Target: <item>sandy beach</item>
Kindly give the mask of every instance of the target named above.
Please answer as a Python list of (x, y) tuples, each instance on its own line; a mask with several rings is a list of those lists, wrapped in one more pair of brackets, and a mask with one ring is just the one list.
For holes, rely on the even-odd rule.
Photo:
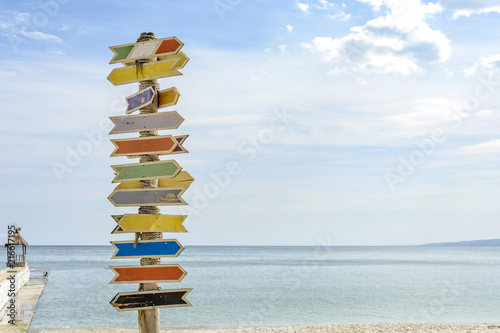
[[(428, 333), (441, 332), (445, 333), (452, 332), (475, 333), (484, 332), (500, 332), (500, 323), (496, 324), (440, 324), (394, 323), (382, 323), (380, 324), (346, 324), (328, 325), (306, 326), (272, 327), (246, 328), (210, 329), (204, 330), (161, 330), (165, 333), (358, 333), (401, 332)], [(49, 331), (41, 331), (49, 333), (135, 333), (139, 330), (71, 330)], [(0, 327), (0, 333), (24, 332), (13, 327)]]

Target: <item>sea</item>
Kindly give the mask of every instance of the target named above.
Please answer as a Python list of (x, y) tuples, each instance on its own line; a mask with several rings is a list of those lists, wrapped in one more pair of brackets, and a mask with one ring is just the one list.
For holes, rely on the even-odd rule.
[[(162, 329), (191, 329), (235, 327), (309, 325), (348, 323), (413, 322), (465, 323), (500, 322), (500, 247), (340, 247), (336, 246), (306, 247), (274, 247), (187, 246), (178, 258), (164, 258), (161, 263), (179, 263), (189, 272), (182, 282), (161, 284), (162, 289), (194, 288), (187, 297), (194, 306), (160, 309)], [(108, 329), (112, 328), (137, 329), (137, 311), (118, 311), (109, 303), (118, 292), (136, 292), (138, 284), (108, 284), (114, 275), (108, 267), (115, 265), (139, 265), (139, 259), (110, 259), (114, 251), (111, 246), (29, 246), (27, 256), (28, 265), (33, 268), (51, 267), (50, 278), (40, 299), (29, 332), (60, 329)]]

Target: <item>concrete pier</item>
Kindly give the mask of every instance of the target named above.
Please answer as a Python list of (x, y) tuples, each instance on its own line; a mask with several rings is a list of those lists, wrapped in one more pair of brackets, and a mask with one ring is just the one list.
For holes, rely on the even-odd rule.
[(39, 299), (50, 276), (50, 268), (39, 269), (29, 269), (29, 279), (27, 283), (22, 286), (13, 299), (15, 306), (15, 316), (8, 316), (12, 311), (8, 308), (11, 302), (10, 299), (1, 311), (0, 309), (0, 330), (3, 332), (27, 332), (35, 311)]

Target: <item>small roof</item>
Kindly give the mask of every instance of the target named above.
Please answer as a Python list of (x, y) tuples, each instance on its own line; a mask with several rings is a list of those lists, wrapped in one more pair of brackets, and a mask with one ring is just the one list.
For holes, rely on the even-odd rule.
[(21, 230), (20, 226), (19, 228), (17, 228), (14, 234), (11, 239), (13, 238), (13, 241), (8, 242), (5, 244), (5, 248), (6, 247), (10, 245), (17, 245), (28, 246), (28, 244), (26, 240), (21, 236), (19, 232)]

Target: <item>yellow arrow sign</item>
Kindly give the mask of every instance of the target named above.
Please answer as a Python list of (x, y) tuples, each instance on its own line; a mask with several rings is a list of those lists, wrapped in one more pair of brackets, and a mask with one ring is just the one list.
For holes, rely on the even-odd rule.
[(163, 56), (158, 57), (158, 61), (170, 60), (172, 59), (181, 58), (175, 63), (173, 68), (177, 69), (181, 69), (184, 68), (184, 67), (190, 59), (184, 52), (181, 51), (176, 54), (174, 54)]
[(158, 215), (136, 214), (125, 214), (123, 215), (112, 215), (113, 218), (121, 228), (121, 230), (116, 230), (112, 233), (150, 232), (188, 232), (182, 224), (187, 217), (186, 215)]
[[(185, 171), (180, 171), (175, 177), (171, 178), (158, 179), (158, 188), (188, 188), (194, 180), (194, 179), (189, 173)], [(121, 189), (135, 189), (142, 188), (142, 184), (141, 181), (124, 181), (119, 184), (114, 190)]]
[(165, 90), (160, 91), (158, 100), (159, 100), (158, 104), (158, 108), (162, 108), (174, 105), (176, 104), (179, 98), (180, 94), (177, 89), (176, 87), (172, 87)]
[(121, 85), (140, 81), (157, 79), (166, 77), (182, 75), (175, 67), (178, 62), (184, 61), (182, 56), (178, 56), (166, 60), (143, 64), (142, 67), (130, 66), (119, 68), (114, 68), (107, 78), (113, 85)]

